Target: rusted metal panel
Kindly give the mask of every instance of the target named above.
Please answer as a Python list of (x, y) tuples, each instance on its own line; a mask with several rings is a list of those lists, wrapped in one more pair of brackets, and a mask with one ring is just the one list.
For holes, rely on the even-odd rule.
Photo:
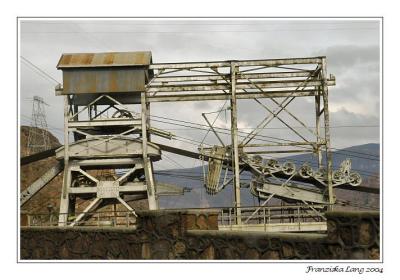
[(110, 68), (105, 69), (96, 68), (92, 69), (65, 69), (63, 72), (63, 94), (76, 94), (99, 93), (114, 93), (137, 92), (145, 91), (145, 69), (124, 69), (120, 68), (116, 69)]
[(58, 91), (58, 94), (81, 94), (116, 93), (124, 93), (141, 92), (145, 90), (145, 85), (149, 79), (153, 77), (153, 70), (148, 69), (150, 64), (152, 63), (151, 52), (120, 52), (116, 53), (85, 53), (63, 54), (56, 68), (63, 70), (63, 89)]
[(150, 51), (141, 51), (139, 52), (121, 52), (99, 53), (79, 53), (63, 54), (60, 59), (57, 65), (57, 69), (73, 68), (102, 67), (110, 67), (133, 66), (147, 66), (151, 64), (152, 60), (152, 56)]

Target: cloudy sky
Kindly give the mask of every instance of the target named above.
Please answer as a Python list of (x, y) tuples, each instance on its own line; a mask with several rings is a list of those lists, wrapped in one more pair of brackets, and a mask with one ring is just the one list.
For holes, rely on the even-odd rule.
[[(376, 20), (280, 20), (274, 19), (252, 20), (219, 20), (213, 19), (193, 20), (83, 20), (22, 20), (20, 26), (20, 100), (21, 124), (30, 124), (32, 101), (34, 95), (42, 96), (49, 105), (46, 109), (49, 129), (62, 141), (63, 116), (62, 111), (62, 98), (54, 95), (55, 81), (43, 75), (35, 67), (39, 68), (58, 81), (62, 82), (61, 71), (56, 70), (56, 65), (62, 53), (87, 52), (129, 51), (151, 50), (155, 63), (171, 62), (256, 59), (316, 56), (327, 55), (328, 71), (336, 76), (336, 86), (330, 89), (329, 101), (332, 131), (332, 147), (339, 148), (368, 143), (379, 143), (380, 104), (380, 23)], [(213, 102), (193, 102), (174, 104), (159, 103), (152, 105), (152, 115), (161, 116), (205, 124), (200, 113), (216, 111), (223, 105), (223, 101)], [(266, 111), (253, 101), (241, 101), (239, 105), (239, 127), (244, 129), (254, 127), (265, 115)], [(299, 100), (287, 108), (299, 115), (304, 122), (313, 126), (314, 107), (310, 102)], [(153, 122), (154, 126), (171, 129), (180, 136), (201, 141), (206, 132)], [(160, 168), (175, 168), (179, 165), (191, 167), (199, 163), (168, 154), (170, 159), (159, 164)], [(271, 129), (263, 131), (264, 135), (295, 140), (287, 129), (275, 129), (283, 126), (277, 122), (272, 122)], [(193, 150), (195, 146), (172, 140), (172, 145)], [(225, 115), (223, 113), (215, 124), (226, 127)], [(204, 142), (211, 144), (217, 143), (216, 137), (208, 136)]]

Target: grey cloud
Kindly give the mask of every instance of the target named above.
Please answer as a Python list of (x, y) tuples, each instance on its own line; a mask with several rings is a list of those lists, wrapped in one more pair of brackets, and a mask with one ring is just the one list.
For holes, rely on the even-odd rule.
[[(379, 25), (371, 20), (367, 24), (376, 28), (370, 29), (361, 28), (366, 24), (357, 21), (341, 21), (336, 25), (336, 21), (291, 21), (261, 20), (249, 23), (242, 20), (230, 20), (225, 22), (235, 25), (224, 26), (211, 24), (222, 22), (213, 20), (205, 21), (180, 20), (176, 21), (86, 21), (58, 21), (57, 25), (48, 21), (28, 21), (21, 26), (21, 55), (29, 59), (52, 76), (61, 82), (61, 73), (55, 67), (62, 52), (87, 52), (152, 50), (154, 62), (171, 62), (294, 57), (326, 55), (328, 59), (328, 71), (337, 76), (337, 86), (330, 89), (331, 121), (332, 126), (337, 125), (379, 123)], [(62, 105), (62, 98), (54, 96), (54, 86), (25, 66), (21, 64), (21, 114), (31, 116), (31, 103), (27, 100), (34, 95), (42, 96), (50, 106), (46, 108), (50, 129), (62, 140), (62, 134), (58, 129), (63, 128)], [(152, 114), (193, 122), (205, 124), (201, 116), (201, 112), (209, 112), (219, 109), (223, 102), (191, 102), (175, 104), (152, 104)], [(332, 145), (343, 147), (367, 142), (379, 142), (379, 131), (375, 128), (352, 129), (338, 128), (332, 130)], [(268, 113), (252, 100), (239, 102), (239, 126), (254, 127)], [(309, 125), (315, 124), (313, 102), (299, 99), (287, 108)], [(180, 127), (175, 133), (179, 135), (201, 141), (205, 135), (204, 131), (193, 130)], [(273, 137), (296, 139), (296, 135), (291, 134), (288, 129), (264, 130), (263, 134)], [(177, 141), (171, 141), (155, 138), (178, 147), (195, 150), (196, 146)], [(178, 157), (178, 161), (188, 167), (193, 166), (193, 160)], [(153, 122), (153, 125), (162, 128), (173, 128), (170, 124)], [(210, 133), (205, 141), (213, 144), (219, 141)], [(265, 30), (265, 32), (233, 32), (237, 30)], [(276, 120), (269, 127), (282, 127), (281, 123)], [(225, 125), (225, 115), (221, 114), (219, 125)], [(299, 125), (286, 116), (285, 119), (293, 125)], [(140, 31), (143, 33), (120, 33), (125, 31)], [(204, 26), (197, 26), (198, 23), (208, 23)], [(225, 141), (229, 141), (229, 136), (223, 136)], [(168, 167), (177, 167), (167, 162)], [(50, 32), (48, 33), (26, 33), (28, 32)], [(197, 32), (206, 29), (211, 32)], [(20, 120), (26, 124), (26, 117)], [(219, 30), (225, 30), (228, 32), (214, 32)], [(272, 105), (266, 99), (266, 104)], [(93, 31), (102, 33), (89, 33)]]
[(327, 61), (329, 64), (329, 68), (341, 71), (352, 66), (362, 64), (368, 64), (372, 63), (379, 66), (380, 49), (378, 45), (363, 46), (355, 45), (339, 45), (337, 46), (332, 46), (315, 53), (317, 55), (323, 55), (327, 56)]

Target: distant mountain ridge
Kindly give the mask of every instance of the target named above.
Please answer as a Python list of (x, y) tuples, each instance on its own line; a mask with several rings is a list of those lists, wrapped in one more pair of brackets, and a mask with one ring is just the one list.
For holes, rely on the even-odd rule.
[[(193, 168), (157, 171), (155, 176), (157, 181), (165, 182), (191, 188), (191, 192), (188, 192), (183, 196), (160, 197), (160, 208), (193, 208), (216, 207), (231, 207), (233, 204), (234, 196), (231, 185), (226, 188), (216, 195), (208, 195), (203, 186), (203, 170), (201, 166)], [(333, 162), (334, 170), (338, 169), (341, 162), (348, 158), (352, 160), (352, 169), (357, 170), (361, 175), (363, 179), (363, 184), (379, 187), (380, 153), (380, 144), (374, 143), (359, 145), (333, 151)], [(379, 195), (374, 195), (343, 190), (337, 190), (337, 194), (338, 198), (350, 200), (357, 203), (372, 205), (379, 208)], [(283, 162), (289, 160), (294, 162), (298, 168), (303, 162), (308, 162), (312, 165), (316, 165), (316, 157), (311, 153), (288, 157), (278, 158), (279, 162)], [(258, 199), (250, 194), (249, 189), (242, 189), (241, 194), (242, 206), (249, 206), (258, 205)], [(325, 156), (323, 152), (323, 160), (325, 160)]]

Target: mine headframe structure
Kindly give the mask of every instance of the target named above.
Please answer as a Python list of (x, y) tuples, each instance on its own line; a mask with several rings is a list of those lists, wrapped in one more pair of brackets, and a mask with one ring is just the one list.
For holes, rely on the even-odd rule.
[[(244, 170), (248, 170), (260, 178), (279, 177), (284, 179), (280, 185), (269, 184), (262, 181), (260, 186), (255, 185), (252, 190), (267, 201), (273, 196), (305, 203), (318, 203), (325, 204), (331, 207), (335, 201), (332, 178), (332, 157), (330, 143), (329, 114), (328, 99), (328, 87), (335, 85), (335, 77), (327, 74), (326, 57), (320, 57), (230, 61), (152, 64), (148, 68), (154, 72), (154, 76), (146, 86), (146, 102), (172, 102), (226, 100), (230, 102), (230, 125), (231, 143), (225, 145), (210, 123), (210, 128), (218, 138), (222, 145), (202, 152), (209, 158), (209, 172), (207, 180), (212, 186), (208, 186), (209, 193), (217, 193), (218, 184), (221, 165), (228, 165), (229, 169), (233, 171), (233, 182), (235, 193), (235, 205), (239, 224), (241, 203), (240, 194), (240, 173)], [(293, 171), (293, 166), (287, 166), (275, 171), (277, 163), (261, 164), (253, 154), (281, 153), (270, 149), (276, 147), (283, 147), (287, 149), (281, 152), (289, 153), (314, 152), (318, 160), (318, 169), (316, 176), (307, 173), (313, 172), (307, 166), (303, 166), (298, 170)], [(239, 138), (238, 127), (238, 102), (244, 99), (252, 99), (260, 106), (267, 111), (266, 117), (258, 124), (256, 128), (243, 137)], [(278, 141), (272, 144), (263, 144), (253, 143), (256, 136), (274, 119), (280, 121), (301, 139), (296, 142)], [(313, 98), (315, 105), (315, 126), (309, 127), (288, 109), (288, 105), (298, 98)], [(310, 181), (319, 187), (317, 192), (290, 186), (289, 181), (297, 178), (303, 181)], [(313, 139), (306, 138), (294, 127), (279, 117), (283, 111), (290, 116), (292, 120), (312, 134)], [(261, 101), (265, 98), (270, 100), (276, 105), (273, 110)], [(254, 152), (253, 148), (269, 148)], [(327, 160), (323, 161), (323, 151), (326, 155)], [(319, 131), (322, 125), (323, 132)]]
[[(334, 75), (327, 76), (326, 57), (179, 63), (152, 64), (151, 52), (63, 54), (57, 67), (63, 71), (63, 85), (56, 88), (56, 95), (64, 96), (64, 146), (56, 151), (56, 157), (63, 163), (64, 179), (61, 197), (59, 225), (74, 224), (78, 223), (101, 203), (115, 199), (135, 214), (126, 201), (148, 197), (149, 209), (157, 209), (157, 188), (154, 178), (152, 162), (161, 159), (161, 146), (151, 142), (151, 134), (171, 139), (171, 133), (150, 126), (150, 103), (155, 102), (173, 102), (226, 100), (230, 102), (230, 143), (225, 145), (211, 124), (210, 128), (220, 141), (221, 146), (201, 150), (200, 157), (209, 159), (209, 169), (207, 189), (211, 195), (218, 192), (219, 178), (222, 167), (232, 171), (233, 177), (224, 186), (233, 181), (237, 222), (240, 223), (241, 189), (240, 175), (245, 169), (254, 175), (251, 188), (253, 194), (268, 201), (273, 197), (311, 204), (316, 203), (331, 206), (335, 203), (329, 124), (328, 87), (335, 84)], [(318, 159), (318, 171), (314, 172), (306, 165), (297, 170), (291, 164), (281, 165), (272, 160), (266, 164), (257, 157), (261, 154), (276, 153), (296, 153), (313, 151)], [(253, 100), (268, 113), (254, 129), (243, 136), (238, 129), (238, 101)], [(277, 141), (271, 144), (255, 143), (256, 136), (274, 120), (278, 120), (298, 136), (300, 141)], [(312, 98), (315, 105), (315, 126), (309, 127), (287, 108), (296, 98)], [(126, 173), (118, 178), (98, 178), (89, 170), (102, 169), (128, 169)], [(78, 217), (74, 217), (76, 197), (93, 200)], [(303, 136), (300, 131), (280, 117), (283, 111), (299, 125), (311, 133), (312, 139)], [(303, 189), (289, 182), (293, 179), (317, 185), (317, 190)], [(263, 98), (271, 100), (275, 109), (263, 103)], [(347, 183), (343, 176), (338, 176), (337, 185)], [(282, 184), (270, 183), (270, 178), (283, 180)], [(280, 151), (270, 150), (279, 147), (285, 149)], [(327, 155), (323, 162), (322, 152)], [(70, 143), (70, 134), (74, 140)], [(324, 131), (320, 131), (321, 124)]]
[[(56, 88), (56, 95), (64, 96), (64, 146), (56, 150), (56, 158), (64, 163), (64, 177), (60, 205), (59, 226), (76, 225), (85, 219), (101, 205), (106, 205), (112, 203), (121, 203), (135, 216), (135, 212), (127, 201), (147, 198), (151, 210), (158, 208), (156, 189), (153, 172), (153, 162), (161, 159), (161, 152), (159, 147), (149, 142), (152, 133), (166, 137), (171, 137), (168, 133), (150, 128), (149, 117), (150, 103), (146, 100), (145, 91), (145, 86), (153, 75), (153, 70), (149, 69), (151, 62), (151, 52), (129, 52), (121, 53), (67, 54), (63, 54), (56, 68), (63, 70), (63, 85)], [(75, 217), (75, 205), (77, 197), (85, 199), (90, 202), (81, 214)], [(108, 176), (99, 176), (98, 170), (109, 169)], [(112, 170), (126, 170), (119, 178)]]

